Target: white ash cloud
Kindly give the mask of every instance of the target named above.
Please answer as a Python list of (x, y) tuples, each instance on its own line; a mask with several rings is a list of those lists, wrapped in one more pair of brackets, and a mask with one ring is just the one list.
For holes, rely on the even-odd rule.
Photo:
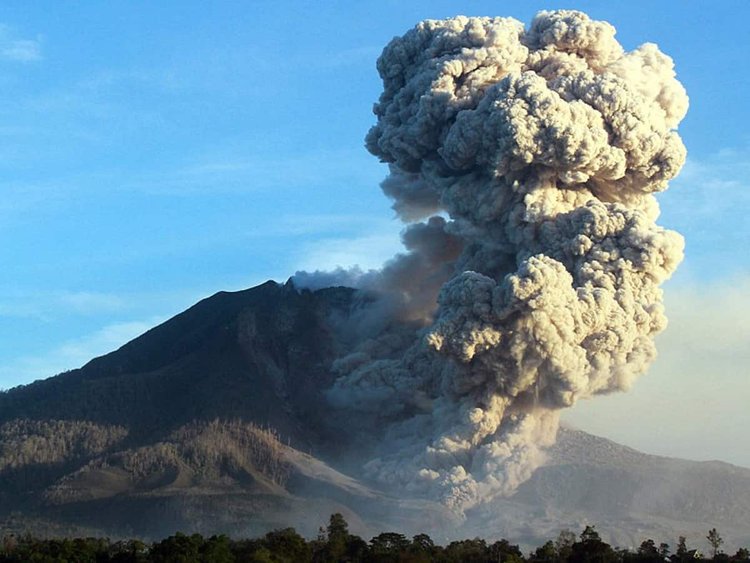
[(391, 166), (383, 187), (400, 218), (410, 224), (403, 236), (408, 253), (357, 279), (358, 285), (396, 296), (401, 318), (422, 321), (424, 327), (405, 353), (386, 357), (376, 350), (377, 339), (336, 365), (341, 375), (329, 395), (335, 405), (370, 414), (384, 436), (366, 471), (373, 478), (411, 492), (439, 498), (458, 513), (494, 496), (511, 493), (543, 461), (543, 448), (554, 442), (560, 410), (585, 397), (627, 389), (656, 356), (652, 337), (666, 326), (660, 287), (682, 259), (683, 238), (656, 225), (659, 209), (653, 193), (663, 190), (684, 164), (685, 149), (675, 129), (687, 110), (688, 98), (675, 76), (672, 60), (650, 43), (626, 53), (616, 40), (614, 27), (574, 11), (539, 12), (527, 30), (514, 18), (458, 18), (424, 21), (386, 47), (377, 64), (385, 88), (375, 108), (377, 122), (365, 139), (370, 152)]

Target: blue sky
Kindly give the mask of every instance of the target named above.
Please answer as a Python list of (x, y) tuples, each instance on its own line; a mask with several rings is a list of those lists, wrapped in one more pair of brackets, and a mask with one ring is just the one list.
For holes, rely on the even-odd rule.
[(750, 398), (749, 346), (750, 232), (745, 218), (750, 207), (750, 148), (747, 59), (750, 43), (746, 27), (750, 6), (746, 1), (696, 2), (453, 2), (433, 1), (294, 2), (262, 2), (198, 2), (7, 2), (0, 4), (0, 292), (0, 388), (8, 388), (79, 366), (216, 291), (244, 289), (270, 278), (283, 281), (299, 269), (333, 268), (338, 265), (376, 266), (398, 249), (399, 226), (378, 186), (386, 169), (363, 149), (363, 137), (374, 121), (371, 108), (381, 89), (374, 62), (386, 42), (423, 19), (457, 15), (508, 15), (528, 23), (538, 9), (575, 8), (612, 23), (627, 50), (650, 40), (675, 59), (678, 75), (690, 94), (691, 110), (679, 129), (690, 154), (683, 173), (662, 197), (662, 223), (683, 233), (687, 241), (686, 260), (666, 288), (671, 327), (660, 339), (662, 357), (631, 394), (593, 401), (576, 408), (569, 417), (576, 424), (651, 451), (697, 458), (718, 457), (750, 466), (750, 442), (738, 429), (750, 425), (748, 410), (737, 401)]

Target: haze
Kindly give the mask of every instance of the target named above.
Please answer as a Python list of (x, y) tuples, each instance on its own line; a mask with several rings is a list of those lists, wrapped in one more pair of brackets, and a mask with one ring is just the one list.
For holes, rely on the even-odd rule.
[[(362, 148), (363, 135), (375, 121), (370, 108), (381, 90), (373, 64), (383, 45), (421, 19), (498, 12), (528, 22), (537, 10), (557, 7), (535, 3), (420, 3), (364, 3), (335, 10), (282, 2), (255, 5), (255, 13), (225, 4), (207, 13), (199, 3), (139, 7), (137, 13), (125, 6), (0, 8), (0, 69), (4, 82), (1, 133), (4, 200), (0, 207), (3, 273), (0, 279), (0, 386), (6, 388), (78, 366), (95, 355), (105, 353), (206, 295), (222, 289), (241, 289), (269, 278), (283, 280), (297, 270), (348, 266), (377, 267), (397, 250), (400, 226), (377, 186), (388, 171)], [(701, 459), (716, 458), (750, 466), (750, 442), (743, 432), (750, 420), (745, 402), (750, 393), (748, 361), (748, 229), (743, 219), (748, 207), (747, 78), (742, 61), (750, 45), (741, 23), (750, 10), (741, 2), (716, 4), (711, 14), (697, 5), (632, 3), (622, 7), (581, 3), (574, 7), (616, 25), (620, 42), (628, 50), (650, 40), (675, 59), (677, 75), (690, 94), (690, 112), (679, 128), (690, 156), (683, 172), (660, 198), (661, 224), (681, 232), (687, 241), (686, 259), (665, 289), (670, 328), (657, 340), (660, 358), (629, 394), (579, 404), (566, 415), (570, 422), (649, 452)]]

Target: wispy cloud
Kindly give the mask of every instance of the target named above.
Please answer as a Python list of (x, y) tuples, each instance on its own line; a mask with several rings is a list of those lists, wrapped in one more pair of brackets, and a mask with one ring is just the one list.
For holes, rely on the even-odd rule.
[(726, 212), (742, 207), (746, 211), (750, 202), (750, 146), (740, 148), (724, 148), (709, 156), (702, 159), (688, 159), (680, 175), (672, 183), (671, 187), (662, 197), (668, 207), (679, 205), (681, 216), (691, 222), (717, 218)]
[(368, 69), (370, 64), (382, 53), (382, 46), (372, 46), (361, 46), (330, 53), (325, 56), (310, 60), (300, 61), (304, 64), (308, 65), (312, 63), (326, 69), (332, 69), (354, 65), (361, 65), (364, 63)]
[(665, 303), (670, 326), (657, 339), (658, 357), (648, 374), (638, 381), (630, 392), (603, 397), (581, 403), (565, 415), (567, 419), (583, 429), (602, 434), (640, 449), (654, 453), (697, 459), (719, 459), (750, 467), (750, 449), (747, 438), (747, 429), (750, 425), (750, 410), (746, 407), (750, 393), (750, 275), (715, 282), (667, 288)]
[(26, 63), (41, 60), (42, 56), (41, 49), (41, 40), (38, 36), (36, 39), (27, 39), (19, 38), (14, 30), (9, 26), (4, 24), (0, 24), (0, 59), (8, 61)]
[[(726, 279), (716, 283), (670, 287), (666, 291), (666, 305), (670, 324), (666, 332), (659, 338), (666, 354), (679, 349), (682, 356), (689, 354), (699, 355), (712, 366), (715, 361), (722, 359), (744, 364), (750, 373), (750, 294), (750, 275)], [(727, 371), (735, 372), (736, 368)]]
[(750, 272), (750, 255), (745, 250), (750, 234), (750, 224), (747, 220), (747, 214), (750, 209), (750, 146), (738, 148), (727, 148), (700, 159), (689, 159), (680, 175), (665, 193), (659, 196), (662, 209), (661, 223), (683, 234), (686, 240), (686, 260), (676, 274), (676, 278), (693, 278), (707, 280), (716, 280), (729, 275), (739, 275)]
[(376, 185), (382, 175), (382, 170), (363, 148), (317, 151), (293, 154), (269, 154), (251, 147), (242, 150), (231, 150), (195, 156), (191, 162), (158, 171), (151, 171), (123, 183), (122, 188), (160, 195), (193, 196), (200, 194), (241, 193), (270, 189), (289, 189), (303, 187), (310, 189), (352, 183)]
[[(340, 237), (343, 233), (383, 233), (396, 232), (404, 226), (396, 221), (386, 219), (375, 213), (370, 214), (360, 213), (350, 214), (312, 213), (286, 213), (275, 219), (272, 225), (264, 226), (262, 233), (267, 236), (290, 236), (313, 235)], [(355, 234), (354, 238), (360, 236)]]
[(122, 297), (112, 294), (88, 291), (26, 290), (4, 290), (0, 295), (0, 317), (23, 317), (36, 318), (42, 320), (61, 315), (95, 315), (116, 312), (125, 308), (126, 302)]
[(64, 371), (80, 367), (93, 358), (115, 350), (164, 320), (158, 317), (154, 317), (144, 320), (115, 323), (107, 325), (96, 331), (78, 338), (67, 341), (43, 355), (37, 355), (20, 357), (0, 366), (0, 387), (6, 388), (39, 379), (49, 377)]
[(663, 224), (682, 233), (686, 240), (686, 260), (664, 290), (669, 327), (657, 339), (658, 357), (651, 369), (628, 393), (602, 397), (580, 404), (567, 414), (568, 420), (583, 428), (650, 452), (699, 459), (721, 459), (750, 467), (750, 458), (746, 430), (750, 423), (750, 412), (746, 404), (750, 391), (750, 257), (746, 250), (750, 235), (747, 213), (750, 208), (750, 146), (723, 149), (702, 158), (690, 158), (680, 175), (661, 197)]
[(76, 316), (89, 318), (106, 317), (117, 314), (139, 315), (146, 311), (157, 311), (165, 313), (175, 313), (211, 292), (211, 288), (178, 288), (164, 291), (117, 293), (86, 290), (75, 291), (52, 289), (24, 289), (0, 288), (0, 319), (25, 318), (48, 322), (63, 320)]
[(373, 234), (365, 234), (358, 236), (320, 239), (305, 245), (301, 250), (297, 270), (310, 271), (326, 271), (357, 266), (364, 270), (380, 268), (386, 260), (390, 259), (402, 248), (398, 231), (394, 222), (392, 231)]
[(93, 358), (116, 349), (158, 324), (165, 319), (153, 317), (147, 320), (117, 323), (108, 325), (91, 334), (79, 339), (66, 342), (57, 349), (57, 354), (73, 366), (84, 363)]

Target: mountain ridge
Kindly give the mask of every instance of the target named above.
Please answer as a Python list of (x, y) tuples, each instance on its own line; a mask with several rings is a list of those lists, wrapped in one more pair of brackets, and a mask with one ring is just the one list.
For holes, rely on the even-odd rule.
[[(339, 462), (345, 445), (325, 418), (331, 416), (321, 393), (333, 383), (332, 362), (353, 348), (358, 338), (346, 323), (370, 297), (347, 287), (300, 291), (291, 284), (266, 283), (248, 290), (214, 294), (107, 355), (94, 359), (78, 370), (0, 393), (0, 518), (6, 529), (94, 530), (103, 535), (136, 535), (153, 538), (179, 530), (249, 535), (291, 525), (311, 536), (333, 511), (343, 513), (356, 532), (366, 536), (388, 529), (432, 533), (437, 540), (478, 535), (492, 539), (503, 535), (530, 546), (555, 536), (563, 528), (582, 528), (583, 523), (596, 523), (604, 538), (625, 546), (647, 536), (674, 542), (678, 534), (700, 542), (709, 527), (719, 526), (729, 546), (750, 544), (750, 504), (750, 470), (721, 462), (696, 462), (646, 454), (579, 430), (562, 428), (556, 445), (548, 449), (548, 461), (511, 497), (489, 502), (467, 513), (461, 521), (437, 503), (396, 497), (351, 474), (356, 464)], [(269, 477), (268, 462), (286, 475), (282, 480)]]

